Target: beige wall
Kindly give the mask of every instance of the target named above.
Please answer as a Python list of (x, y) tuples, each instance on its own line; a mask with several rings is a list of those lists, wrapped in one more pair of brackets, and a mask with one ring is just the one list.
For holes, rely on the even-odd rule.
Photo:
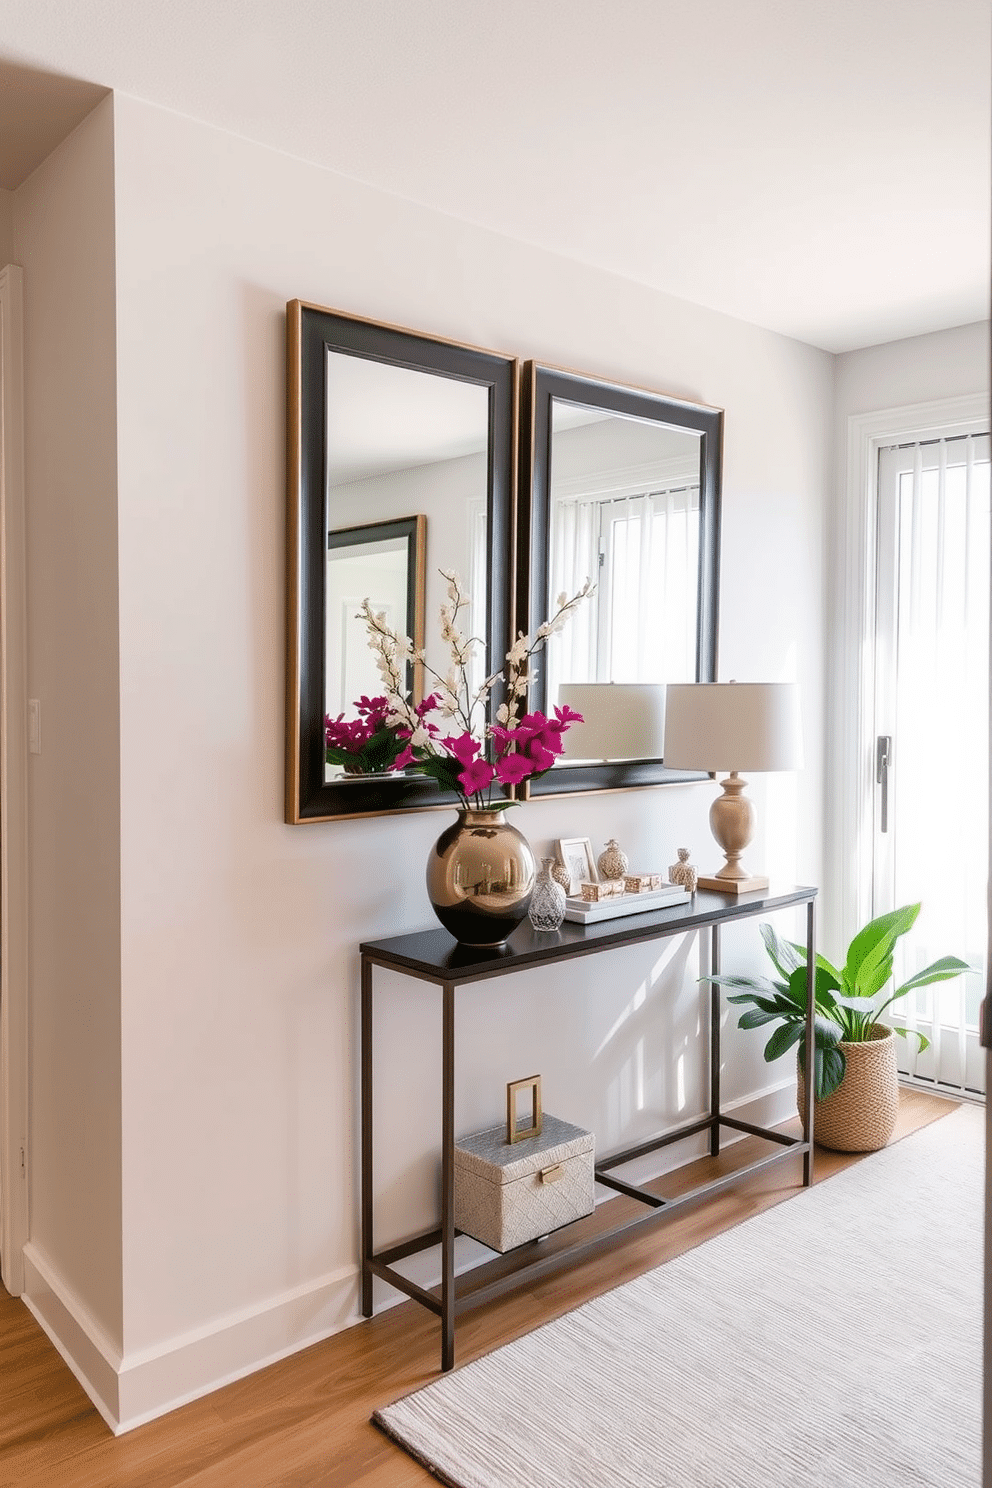
[(0, 267), (14, 260), (13, 196), (11, 192), (0, 189)]
[(30, 1248), (106, 1338), (119, 1347), (122, 1334), (121, 1253), (119, 732), (113, 109), (108, 99), (34, 173), (14, 197), (14, 256), (24, 267), (24, 303), (29, 696), (41, 699), (43, 753), (29, 760), (30, 906)]
[[(456, 221), (128, 98), (116, 100), (122, 858), (124, 1361), (131, 1417), (355, 1318), (357, 1252), (357, 945), (360, 939), (430, 924), (422, 866), (447, 813), (292, 827), (283, 825), (285, 303), (293, 296), (726, 407), (721, 677), (802, 678), (808, 741), (805, 774), (755, 783), (762, 819), (755, 857), (785, 878), (820, 879), (824, 528), (830, 475), (831, 358), (826, 354)], [(471, 992), (460, 1010), (459, 1132), (497, 1120), (505, 1081), (540, 1068), (549, 1109), (592, 1126), (606, 1148), (700, 1108), (705, 1098), (694, 948), (643, 949)], [(383, 978), (379, 1082), (382, 1159), (376, 1202), (383, 1241), (430, 1219), (436, 1182), (437, 1002), (431, 991)], [(685, 842), (705, 864), (714, 853), (705, 819), (713, 786), (530, 804), (520, 824), (538, 847), (560, 835), (618, 836), (638, 864), (665, 867)], [(773, 1082), (784, 1110), (793, 1105), (792, 1069), (767, 1070), (757, 1040), (734, 1032), (728, 1043), (728, 1092), (743, 1099)], [(754, 929), (728, 946), (738, 961), (757, 955)]]

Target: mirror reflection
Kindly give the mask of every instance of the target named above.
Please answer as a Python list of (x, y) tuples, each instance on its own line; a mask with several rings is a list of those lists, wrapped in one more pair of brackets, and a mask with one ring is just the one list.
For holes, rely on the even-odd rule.
[(694, 777), (664, 768), (660, 726), (667, 683), (711, 680), (715, 674), (722, 411), (531, 363), (525, 373), (525, 406), (533, 455), (527, 519), (527, 574), (521, 576), (518, 605), (532, 629), (551, 613), (557, 594), (573, 591), (590, 575), (596, 584), (595, 597), (549, 645), (545, 671), (531, 691), (530, 705), (543, 710), (566, 703), (588, 718), (587, 727), (571, 730), (565, 754), (531, 789), (537, 793), (606, 789)]
[[(460, 575), (471, 598), (470, 623), (473, 635), (486, 636), (487, 588), (488, 391), (485, 387), (406, 367), (389, 365), (328, 350), (326, 356), (326, 501), (329, 526), (325, 624), (325, 711), (330, 722), (350, 723), (366, 717), (361, 700), (375, 698), (382, 688), (358, 606), (367, 597), (374, 611), (385, 613), (387, 624), (425, 650), (425, 667), (409, 668), (408, 685), (417, 702), (423, 697), (424, 677), (447, 670), (448, 660), (436, 622), (446, 583), (438, 570), (453, 570)], [(363, 752), (357, 761), (325, 762), (325, 781), (354, 779), (360, 774), (378, 773)], [(473, 660), (481, 682), (485, 663), (484, 646)], [(345, 729), (330, 736), (346, 738)]]
[[(373, 713), (368, 702), (381, 692), (380, 677), (362, 625), (355, 621), (359, 606), (366, 597), (376, 612), (382, 613), (391, 628), (410, 637), (415, 648), (423, 647), (425, 516), (418, 515), (411, 518), (329, 531), (325, 599), (326, 642), (325, 647), (326, 692), (327, 780), (387, 770), (390, 758), (361, 747), (370, 731)], [(406, 684), (415, 701), (422, 699), (423, 666), (408, 662)]]
[[(700, 433), (634, 417), (605, 413), (553, 398), (551, 419), (550, 546), (551, 593), (573, 592), (588, 574), (594, 576), (597, 592), (563, 633), (553, 637), (548, 649), (548, 697), (557, 700), (562, 683), (659, 683), (693, 681), (696, 668), (696, 621), (699, 555)], [(581, 730), (576, 730), (576, 747), (581, 747)]]

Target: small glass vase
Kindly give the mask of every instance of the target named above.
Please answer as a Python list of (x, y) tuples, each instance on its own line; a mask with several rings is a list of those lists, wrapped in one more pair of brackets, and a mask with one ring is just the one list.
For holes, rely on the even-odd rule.
[(537, 877), (528, 911), (529, 918), (534, 929), (538, 931), (556, 931), (563, 922), (566, 908), (566, 897), (564, 889), (551, 875), (555, 862), (554, 858), (545, 858)]

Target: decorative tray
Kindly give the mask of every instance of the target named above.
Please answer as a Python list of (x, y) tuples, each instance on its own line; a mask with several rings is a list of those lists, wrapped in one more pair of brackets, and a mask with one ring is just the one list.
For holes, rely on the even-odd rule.
[(671, 884), (660, 890), (643, 893), (625, 894), (594, 902), (570, 896), (566, 898), (565, 920), (578, 923), (589, 923), (641, 913), (686, 901), (692, 897), (683, 886)]

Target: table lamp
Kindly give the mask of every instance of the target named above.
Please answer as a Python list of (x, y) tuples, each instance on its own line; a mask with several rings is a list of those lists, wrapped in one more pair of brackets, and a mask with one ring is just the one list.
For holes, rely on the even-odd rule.
[(730, 772), (721, 782), (722, 793), (711, 805), (709, 819), (712, 832), (725, 855), (726, 863), (711, 877), (699, 877), (699, 886), (731, 893), (743, 893), (768, 888), (768, 878), (752, 875), (741, 858), (753, 835), (756, 817), (755, 808), (744, 792), (747, 782), (738, 772), (795, 770), (802, 766), (802, 746), (797, 683), (731, 683), (725, 684), (672, 684), (667, 688), (664, 763), (670, 767)]
[(634, 683), (561, 683), (558, 688), (558, 704), (567, 706), (582, 715), (584, 722), (563, 734), (563, 758), (601, 761), (618, 760), (658, 760), (663, 753), (666, 687), (662, 684)]

